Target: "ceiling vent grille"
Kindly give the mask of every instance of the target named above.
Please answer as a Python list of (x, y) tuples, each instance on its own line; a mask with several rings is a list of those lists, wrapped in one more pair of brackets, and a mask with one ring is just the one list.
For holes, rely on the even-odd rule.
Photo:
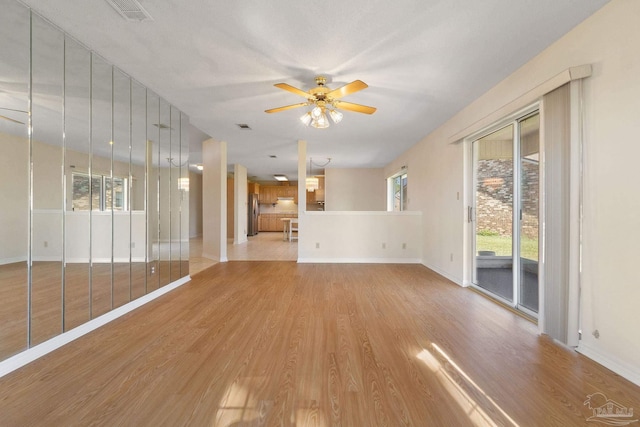
[(130, 21), (140, 22), (144, 21), (153, 20), (151, 16), (148, 13), (141, 5), (137, 0), (106, 0), (117, 12), (127, 20)]

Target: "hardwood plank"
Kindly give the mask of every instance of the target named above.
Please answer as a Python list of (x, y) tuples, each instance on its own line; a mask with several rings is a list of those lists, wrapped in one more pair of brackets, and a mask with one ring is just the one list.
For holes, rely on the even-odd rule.
[(537, 334), (535, 325), (472, 291), (458, 287), (420, 265), (360, 265), (298, 264), (294, 262), (239, 261), (214, 265), (195, 275), (192, 281), (145, 306), (0, 379), (0, 410), (3, 426), (95, 425), (332, 426), (400, 426), (533, 425), (556, 426), (585, 425), (590, 412), (583, 404), (588, 394), (599, 392), (630, 409), (640, 403), (640, 388), (592, 361)]

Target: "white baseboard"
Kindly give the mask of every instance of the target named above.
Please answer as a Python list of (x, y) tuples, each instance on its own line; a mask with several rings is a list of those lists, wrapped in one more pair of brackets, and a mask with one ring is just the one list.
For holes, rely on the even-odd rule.
[(355, 263), (388, 264), (420, 264), (422, 260), (411, 258), (298, 258), (297, 263)]
[[(68, 264), (85, 264), (89, 263), (89, 258), (66, 258), (65, 261)], [(111, 258), (93, 258), (93, 264), (98, 264), (111, 263)], [(144, 257), (134, 257), (130, 259), (132, 263), (145, 263), (146, 261)], [(129, 263), (129, 258), (114, 258), (113, 263)]]
[(599, 350), (580, 342), (575, 350), (616, 373), (637, 385), (640, 386), (640, 373), (637, 366), (634, 366), (603, 353)]
[(126, 304), (75, 328), (52, 338), (5, 360), (0, 363), (0, 377), (1, 377), (47, 354), (96, 329), (128, 313), (186, 283), (190, 281), (190, 276), (186, 276), (178, 280)]
[(458, 278), (456, 278), (441, 270), (437, 268), (427, 264), (424, 262), (422, 262), (422, 265), (432, 270), (438, 274), (442, 276), (456, 284), (462, 287), (465, 287), (465, 284)]
[(21, 257), (16, 257), (4, 258), (0, 259), (0, 265), (12, 264), (15, 263), (21, 262), (25, 262), (27, 261), (27, 257), (25, 256)]
[(62, 262), (62, 260), (60, 256), (41, 256), (36, 255), (32, 256), (32, 261), (35, 262)]

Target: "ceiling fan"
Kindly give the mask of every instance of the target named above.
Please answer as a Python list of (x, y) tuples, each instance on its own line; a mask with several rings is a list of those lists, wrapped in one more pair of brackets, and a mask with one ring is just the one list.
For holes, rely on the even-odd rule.
[(337, 123), (341, 121), (342, 113), (336, 110), (340, 109), (367, 114), (373, 114), (377, 108), (343, 101), (340, 99), (345, 96), (367, 88), (367, 84), (359, 80), (356, 80), (337, 89), (332, 90), (326, 86), (326, 77), (318, 75), (315, 79), (317, 86), (305, 92), (286, 83), (281, 83), (275, 84), (276, 87), (288, 91), (306, 98), (306, 102), (265, 110), (266, 113), (274, 113), (300, 107), (308, 106), (313, 108), (302, 116), (300, 119), (306, 126), (310, 125), (317, 128), (324, 128), (329, 127), (329, 122), (326, 115), (327, 111), (333, 121)]

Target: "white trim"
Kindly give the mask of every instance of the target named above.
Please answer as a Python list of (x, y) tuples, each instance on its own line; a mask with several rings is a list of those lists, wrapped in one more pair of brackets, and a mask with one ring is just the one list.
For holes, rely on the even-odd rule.
[(603, 353), (599, 350), (586, 344), (581, 340), (576, 349), (576, 351), (600, 364), (639, 386), (640, 386), (640, 372), (637, 367)]
[(447, 273), (440, 269), (422, 262), (421, 263), (422, 265), (440, 275), (457, 285), (461, 287), (467, 287), (470, 285), (463, 280), (461, 282), (460, 278), (456, 278)]
[(388, 216), (392, 215), (411, 216), (421, 216), (423, 212), (419, 211), (304, 211), (305, 215), (318, 216)]
[(421, 260), (416, 258), (298, 258), (297, 263), (344, 263), (385, 264), (422, 264)]
[(0, 363), (0, 378), (49, 353), (102, 326), (126, 314), (190, 281), (190, 276), (186, 276), (111, 311), (77, 327), (69, 331), (65, 332), (5, 360)]
[(21, 257), (16, 257), (4, 258), (0, 259), (0, 265), (12, 264), (15, 263), (22, 262), (26, 262), (28, 257), (24, 256), (19, 256)]
[[(83, 258), (65, 258), (65, 264), (89, 264), (89, 257)], [(111, 258), (94, 258), (92, 263), (94, 264), (111, 263)], [(118, 263), (130, 263), (128, 256), (127, 258), (114, 258), (113, 262)], [(133, 257), (130, 262), (143, 263), (147, 260), (143, 257)]]

